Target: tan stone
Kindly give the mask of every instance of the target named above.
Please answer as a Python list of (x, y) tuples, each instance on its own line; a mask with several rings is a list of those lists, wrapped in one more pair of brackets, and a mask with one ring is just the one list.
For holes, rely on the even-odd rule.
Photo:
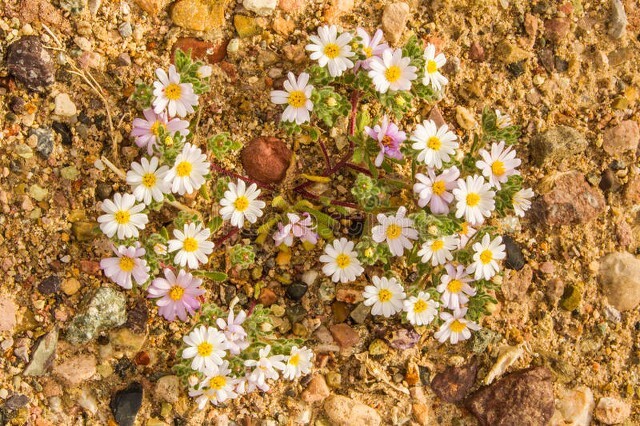
[(189, 29), (199, 31), (210, 31), (222, 28), (225, 23), (225, 10), (230, 0), (181, 0), (173, 6), (171, 17), (173, 22), (177, 25)]

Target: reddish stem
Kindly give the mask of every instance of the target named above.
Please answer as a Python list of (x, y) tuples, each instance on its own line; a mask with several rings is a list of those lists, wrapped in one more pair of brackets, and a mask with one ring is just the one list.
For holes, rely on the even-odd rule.
[(252, 184), (256, 184), (259, 188), (264, 189), (269, 191), (273, 191), (273, 188), (269, 185), (250, 178), (225, 169), (217, 165), (213, 162), (210, 163), (214, 171), (232, 177), (243, 180), (247, 183)]
[(223, 242), (237, 234), (240, 230), (240, 228), (234, 227), (233, 226), (229, 232), (215, 241), (215, 246), (220, 246)]
[(349, 162), (350, 163), (346, 163), (345, 166), (352, 169), (364, 174), (368, 176), (372, 176), (371, 172), (367, 169), (365, 168)]
[(257, 299), (252, 299), (254, 300), (251, 300), (249, 308), (246, 315), (247, 318), (250, 317), (254, 310), (257, 304)]
[(329, 155), (325, 145), (321, 140), (317, 140), (324, 156), (326, 164), (326, 172), (329, 173), (332, 167)]

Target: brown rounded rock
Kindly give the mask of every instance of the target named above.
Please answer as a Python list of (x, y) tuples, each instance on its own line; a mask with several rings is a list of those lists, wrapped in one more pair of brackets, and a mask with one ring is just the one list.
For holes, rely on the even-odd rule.
[(280, 183), (284, 179), (290, 164), (292, 154), (283, 141), (277, 138), (271, 137), (260, 137), (254, 139), (242, 150), (241, 157), (242, 164), (246, 172), (249, 177), (263, 183), (270, 184)]

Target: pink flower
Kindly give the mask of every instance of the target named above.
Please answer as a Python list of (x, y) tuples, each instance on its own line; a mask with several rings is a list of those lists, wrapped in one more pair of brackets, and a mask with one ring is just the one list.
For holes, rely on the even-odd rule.
[(281, 223), (278, 224), (279, 229), (273, 236), (277, 246), (283, 243), (287, 246), (292, 246), (294, 237), (300, 238), (302, 241), (306, 241), (312, 244), (317, 244), (318, 235), (312, 230), (312, 220), (309, 214), (305, 212), (303, 215), (304, 219), (301, 219), (298, 215), (291, 213), (286, 213), (290, 224), (284, 225)]
[(172, 136), (177, 132), (182, 136), (186, 136), (189, 132), (188, 127), (190, 122), (177, 118), (167, 119), (166, 111), (160, 114), (156, 114), (152, 108), (143, 110), (144, 118), (137, 118), (133, 120), (133, 128), (130, 135), (135, 138), (135, 143), (141, 148), (147, 148), (148, 155), (154, 155), (153, 148), (158, 143), (161, 132), (164, 132)]
[(428, 176), (420, 173), (416, 174), (417, 182), (414, 184), (413, 191), (419, 195), (418, 204), (421, 207), (425, 207), (428, 203), (430, 209), (433, 214), (449, 214), (449, 203), (453, 202), (454, 196), (449, 191), (457, 187), (457, 180), (460, 174), (456, 166), (444, 170), (441, 174), (436, 176), (434, 169), (430, 167), (427, 171)]
[(197, 298), (206, 292), (201, 288), (202, 280), (192, 277), (194, 276), (184, 270), (180, 270), (177, 276), (168, 268), (164, 270), (165, 278), (156, 278), (148, 289), (149, 294), (148, 298), (159, 299), (155, 301), (159, 309), (159, 314), (169, 321), (173, 321), (176, 316), (182, 321), (186, 321), (187, 317), (187, 312), (192, 316), (200, 306), (200, 302)]
[(383, 161), (385, 156), (400, 160), (404, 157), (403, 156), (399, 149), (401, 143), (406, 140), (406, 134), (404, 131), (400, 131), (396, 124), (389, 121), (387, 116), (385, 114), (380, 125), (376, 125), (373, 129), (367, 126), (365, 129), (366, 133), (373, 139), (377, 141), (380, 148), (380, 151), (375, 160), (376, 167), (380, 167)]
[(142, 258), (146, 252), (137, 241), (134, 246), (127, 247), (122, 245), (117, 248), (113, 245), (112, 248), (117, 257), (106, 258), (101, 260), (100, 266), (106, 276), (125, 289), (132, 289), (132, 276), (138, 285), (142, 285), (148, 280), (150, 268), (147, 265), (146, 261)]
[(357, 28), (356, 30), (357, 36), (362, 39), (362, 52), (366, 57), (366, 59), (357, 61), (354, 68), (354, 73), (361, 67), (366, 70), (370, 70), (369, 64), (373, 56), (380, 57), (384, 51), (390, 47), (385, 43), (381, 43), (383, 36), (383, 31), (380, 29), (376, 30), (372, 38), (363, 28)]
[(233, 310), (230, 310), (227, 321), (221, 318), (216, 319), (216, 323), (225, 336), (229, 351), (233, 355), (237, 355), (248, 347), (249, 343), (247, 340), (247, 334), (242, 325), (246, 318), (246, 313), (241, 310), (235, 317)]

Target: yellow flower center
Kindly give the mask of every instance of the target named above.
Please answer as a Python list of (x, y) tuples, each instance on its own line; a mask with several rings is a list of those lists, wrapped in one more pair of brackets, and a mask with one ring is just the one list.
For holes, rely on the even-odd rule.
[(466, 325), (457, 319), (453, 321), (450, 326), (451, 331), (457, 333), (461, 333), (466, 327)]
[(391, 300), (393, 296), (393, 295), (390, 290), (385, 289), (383, 289), (379, 291), (378, 297), (380, 302), (387, 302)]
[(393, 143), (393, 138), (387, 135), (385, 135), (382, 140), (382, 145), (386, 147), (391, 147)]
[(438, 68), (438, 67), (437, 63), (433, 60), (429, 60), (427, 63), (427, 68), (426, 66), (427, 72), (427, 73), (431, 74), (436, 72)]
[(165, 89), (165, 96), (170, 100), (178, 100), (181, 98), (182, 90), (181, 86), (178, 84), (174, 83), (170, 83)]
[(297, 90), (298, 91), (293, 91), (289, 93), (288, 101), (289, 105), (290, 105), (295, 108), (300, 108), (304, 106), (307, 100), (305, 93), (303, 91)]
[(119, 265), (120, 269), (125, 272), (130, 272), (134, 269), (135, 264), (134, 260), (129, 257), (124, 256), (120, 258)]
[(300, 357), (299, 354), (293, 354), (289, 359), (288, 363), (293, 366), (297, 367), (300, 361)]
[(182, 299), (184, 292), (184, 288), (181, 287), (177, 285), (176, 285), (172, 287), (171, 288), (168, 294), (169, 294), (170, 299), (174, 301), (178, 301)]
[(203, 357), (207, 357), (211, 355), (213, 351), (213, 345), (210, 343), (205, 341), (205, 342), (200, 343), (197, 347), (197, 351), (199, 356)]
[(446, 289), (451, 293), (458, 293), (461, 291), (463, 284), (460, 280), (454, 279), (448, 283)]
[(393, 240), (401, 236), (402, 232), (402, 227), (396, 224), (391, 224), (387, 227), (386, 231), (386, 235), (387, 239), (392, 240)]
[(491, 251), (487, 249), (486, 249), (479, 255), (480, 260), (483, 264), (487, 264), (491, 262), (493, 258), (493, 255)]
[(339, 56), (340, 52), (340, 48), (337, 44), (333, 43), (328, 43), (330, 44), (325, 45), (323, 53), (330, 59), (334, 59)]
[(178, 177), (185, 177), (190, 175), (193, 169), (193, 167), (191, 163), (187, 161), (182, 161), (177, 165), (176, 169), (176, 173)]
[(239, 196), (234, 202), (234, 206), (237, 211), (242, 212), (246, 211), (247, 210), (249, 206), (249, 202), (248, 198), (244, 196)]
[(150, 132), (156, 136), (156, 137), (160, 136), (161, 131), (163, 132), (165, 131), (165, 127), (163, 123), (160, 121), (156, 121), (150, 128)]
[(442, 195), (446, 190), (446, 185), (444, 181), (437, 181), (433, 183), (432, 188), (433, 193), (438, 196)]
[(347, 267), (351, 264), (351, 260), (350, 256), (344, 253), (340, 253), (336, 258), (336, 263), (339, 268), (343, 269)]
[(506, 171), (504, 163), (501, 161), (496, 161), (492, 163), (491, 168), (493, 174), (497, 176), (502, 176)]
[(398, 66), (394, 65), (391, 65), (385, 72), (385, 77), (390, 83), (394, 83), (395, 82), (400, 78), (402, 74), (402, 70)]
[(216, 376), (212, 378), (211, 378), (209, 382), (210, 388), (215, 390), (219, 390), (223, 388), (226, 384), (227, 379), (223, 376)]
[(363, 51), (364, 53), (367, 58), (371, 58), (373, 55), (373, 49), (370, 47), (363, 47)]
[(466, 204), (470, 207), (474, 207), (478, 205), (480, 201), (480, 196), (476, 193), (468, 193), (466, 197)]
[(197, 250), (198, 248), (198, 242), (196, 239), (191, 237), (187, 237), (183, 242), (183, 250), (189, 252), (193, 252)]
[(469, 226), (468, 222), (463, 222), (461, 225), (461, 234), (463, 235), (467, 235), (469, 231)]
[(431, 244), (431, 250), (434, 252), (441, 250), (444, 246), (444, 242), (441, 240), (434, 240)]
[(119, 210), (114, 214), (115, 220), (118, 224), (123, 225), (127, 224), (130, 220), (130, 216), (131, 216), (129, 212), (125, 210)]
[(441, 139), (436, 136), (432, 136), (428, 139), (427, 143), (427, 147), (435, 151), (439, 151), (442, 145)]
[(157, 179), (155, 174), (153, 173), (147, 173), (143, 175), (142, 180), (142, 185), (146, 187), (147, 188), (152, 188), (155, 186)]
[(413, 308), (414, 312), (419, 314), (427, 310), (428, 306), (427, 302), (421, 299), (420, 299), (416, 301)]

